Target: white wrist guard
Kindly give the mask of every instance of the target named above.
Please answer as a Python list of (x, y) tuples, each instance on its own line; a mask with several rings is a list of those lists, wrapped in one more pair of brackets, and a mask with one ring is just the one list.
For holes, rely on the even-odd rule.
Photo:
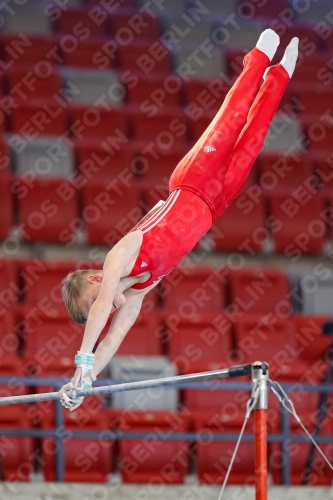
[(77, 367), (81, 368), (81, 382), (85, 376), (90, 374), (92, 370), (94, 363), (95, 359), (95, 355), (91, 353), (82, 353), (79, 350), (75, 356), (74, 361)]

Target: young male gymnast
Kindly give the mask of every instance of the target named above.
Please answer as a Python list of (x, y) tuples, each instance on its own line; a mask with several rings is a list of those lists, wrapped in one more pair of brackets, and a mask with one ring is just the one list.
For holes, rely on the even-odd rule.
[[(77, 322), (86, 325), (82, 343), (75, 360), (77, 367), (73, 380), (61, 388), (61, 401), (64, 406), (73, 410), (81, 404), (83, 398), (76, 395), (75, 389), (88, 388), (114, 355), (123, 339), (138, 317), (144, 296), (188, 254), (235, 198), (242, 187), (256, 158), (261, 150), (267, 132), (278, 105), (295, 68), (298, 52), (298, 38), (292, 38), (280, 63), (273, 66), (269, 66), (279, 44), (279, 36), (269, 28), (262, 33), (255, 48), (244, 57), (243, 71), (227, 95), (219, 111), (200, 139), (177, 166), (171, 176), (169, 186), (170, 194), (165, 203), (160, 203), (114, 246), (107, 255), (102, 270), (92, 270), (76, 271), (68, 275), (63, 284), (63, 297), (70, 316)], [(117, 310), (108, 333), (98, 346), (96, 352), (92, 354), (93, 349), (111, 313)]]

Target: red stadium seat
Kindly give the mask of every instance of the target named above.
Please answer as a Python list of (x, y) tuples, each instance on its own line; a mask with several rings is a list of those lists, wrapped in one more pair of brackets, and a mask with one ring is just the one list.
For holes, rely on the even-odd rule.
[(122, 182), (117, 188), (113, 181), (106, 185), (103, 183), (89, 183), (83, 187), (84, 214), (86, 212), (85, 223), (87, 234), (87, 238), (90, 243), (103, 243), (109, 245), (113, 245), (123, 236), (133, 228), (143, 215), (140, 204), (141, 194), (140, 188), (131, 187), (131, 196), (124, 195), (128, 189), (126, 185)]
[(8, 311), (2, 311), (0, 318), (0, 371), (2, 370), (2, 366), (8, 367), (7, 358), (11, 355), (15, 357), (18, 353), (20, 343), (18, 335), (15, 329), (15, 317), (13, 313)]
[(4, 314), (4, 313), (13, 308), (21, 297), (21, 293), (20, 289), (18, 285), (18, 279), (16, 271), (16, 266), (14, 261), (2, 259), (0, 257), (0, 315)]
[[(157, 438), (152, 446), (146, 446), (147, 440), (128, 439), (124, 440), (120, 439), (120, 459), (119, 463), (122, 479), (125, 483), (145, 483), (158, 480), (158, 484), (183, 484), (189, 463), (188, 446), (187, 441), (177, 441), (158, 439), (158, 433), (186, 432), (189, 424), (188, 417), (173, 412), (159, 411), (122, 411), (121, 414), (110, 409), (109, 416), (114, 427), (120, 431), (133, 432), (143, 432), (150, 436), (153, 432)], [(142, 460), (138, 454), (138, 449), (143, 453)]]
[(13, 198), (11, 190), (11, 186), (12, 180), (10, 175), (5, 174), (0, 176), (0, 208), (1, 216), (0, 235), (0, 239), (3, 240), (9, 236), (13, 222), (14, 211)]
[(130, 147), (120, 148), (112, 155), (97, 141), (91, 141), (85, 140), (76, 142), (76, 157), (78, 169), (87, 182), (97, 181), (109, 182), (118, 178), (125, 179), (128, 183), (130, 175), (134, 178), (137, 172), (132, 162), (134, 154)]
[(307, 137), (309, 144), (310, 153), (316, 156), (323, 157), (324, 161), (332, 154), (331, 147), (333, 139), (333, 127), (326, 127), (324, 131), (323, 131), (321, 122), (319, 123), (319, 127), (312, 129), (310, 123), (310, 122), (314, 120), (312, 116), (302, 117), (304, 123), (306, 119), (308, 123), (305, 123), (305, 127), (307, 130)]
[(0, 75), (0, 96), (2, 99), (2, 96), (6, 93), (5, 88), (6, 88), (5, 83), (5, 73), (2, 71)]
[(333, 164), (331, 156), (331, 153), (327, 151), (327, 156), (322, 158), (323, 159), (318, 158), (317, 166), (316, 167), (315, 172), (317, 179), (317, 187), (319, 188), (322, 195), (327, 196), (328, 199), (332, 199), (333, 195)]
[(135, 104), (139, 104), (141, 111), (147, 113), (148, 116), (154, 116), (155, 113), (167, 106), (175, 107), (181, 105), (180, 96), (181, 86), (178, 80), (173, 78), (172, 76), (168, 77), (157, 75), (143, 75), (136, 75), (137, 81), (134, 85), (132, 81), (127, 82), (127, 98), (130, 103)]
[[(315, 391), (309, 391), (304, 389), (303, 384), (310, 384), (314, 389), (318, 383), (323, 383), (323, 374), (320, 374), (318, 370), (318, 364), (316, 364), (314, 370), (304, 369), (302, 374), (299, 370), (299, 373), (294, 377), (284, 373), (282, 377), (269, 373), (273, 380), (277, 380), (280, 382), (292, 384), (292, 388), (289, 392), (289, 396), (295, 408), (296, 412), (304, 424), (307, 428), (312, 425), (316, 420), (317, 411), (319, 403), (319, 392)], [(269, 401), (268, 405), (269, 411), (269, 419), (274, 421), (272, 427), (276, 426), (273, 432), (282, 431), (281, 404), (271, 391), (269, 395)], [(296, 420), (292, 418), (290, 422), (290, 428), (294, 431), (300, 427)], [(274, 414), (275, 411), (278, 415)]]
[(247, 314), (237, 320), (235, 327), (237, 347), (238, 355), (241, 363), (251, 363), (258, 359), (266, 361), (270, 363), (270, 367), (271, 375), (282, 380), (287, 378), (297, 380), (302, 376), (308, 367), (308, 363), (302, 362), (299, 358), (299, 345), (295, 334), (294, 325), (292, 321), (268, 314), (266, 316), (260, 315)]
[(73, 225), (78, 216), (78, 212), (76, 192), (72, 184), (68, 181), (53, 179), (37, 178), (28, 182), (31, 189), (27, 189), (26, 185), (21, 178), (20, 184), (26, 195), (19, 199), (19, 219), (22, 237), (24, 241), (50, 241), (64, 244), (75, 240), (75, 229)]
[[(290, 485), (299, 485), (303, 484), (304, 474), (311, 446), (311, 443), (290, 443), (291, 478), (290, 479)], [(309, 479), (309, 486), (331, 485), (332, 481), (332, 472), (317, 451), (315, 451), (312, 473)], [(272, 471), (273, 480), (275, 484), (281, 484), (281, 475), (282, 465), (285, 459), (280, 444), (276, 443), (271, 444), (270, 460)], [(332, 436), (332, 425), (330, 421), (325, 421), (320, 432), (320, 436)], [(320, 447), (327, 456), (332, 456), (333, 448), (332, 442), (329, 444), (320, 444)], [(298, 436), (304, 436), (304, 431), (299, 428), (293, 433)], [(313, 425), (308, 428), (310, 432), (313, 432)]]
[(133, 110), (132, 115), (132, 122), (134, 134), (134, 138), (139, 141), (152, 141), (158, 148), (166, 150), (171, 149), (176, 143), (185, 144), (187, 141), (187, 122), (185, 114), (179, 108), (165, 108), (157, 112), (154, 116), (148, 117), (147, 114), (138, 110)]
[[(153, 41), (158, 40), (162, 32), (158, 16), (153, 17), (152, 15), (122, 8), (115, 11), (110, 18), (113, 34), (120, 40), (126, 39), (126, 44), (130, 40), (135, 41), (143, 39), (150, 39)], [(121, 2), (121, 6), (124, 7), (124, 2)]]
[[(274, 18), (278, 18), (289, 6), (288, 0), (278, 0), (273, 3), (269, 2), (259, 3), (255, 0), (246, 1), (241, 1), (239, 7), (239, 15), (245, 19), (256, 17)], [(292, 36), (297, 36), (296, 34)]]
[(263, 153), (260, 157), (259, 164), (261, 172), (260, 179), (260, 186), (267, 191), (273, 191), (277, 188), (291, 188), (295, 189), (305, 182), (314, 182), (314, 162), (309, 156), (283, 157), (273, 154)]
[[(226, 441), (217, 441), (213, 442), (201, 441), (199, 437), (197, 444), (198, 478), (200, 484), (220, 484), (223, 482), (235, 444), (234, 440)], [(254, 476), (253, 443), (242, 441), (237, 452), (237, 458), (232, 468), (228, 481), (232, 484), (251, 484), (254, 480)], [(194, 428), (198, 435), (204, 435), (218, 433), (239, 434), (239, 427), (235, 427), (231, 426), (226, 429), (224, 422), (218, 421), (215, 415), (210, 418), (206, 419), (199, 418), (195, 420)]]
[[(31, 437), (13, 437), (4, 435), (0, 437), (0, 453), (4, 469), (4, 473), (7, 481), (30, 481), (30, 473), (34, 472), (34, 466), (32, 462), (33, 445), (33, 441)], [(12, 406), (2, 407), (0, 414), (0, 429), (13, 429), (30, 430), (30, 424), (26, 416), (25, 408), (17, 406)]]
[(235, 311), (242, 311), (242, 312), (263, 314), (268, 313), (274, 313), (277, 307), (281, 303), (286, 303), (291, 305), (290, 295), (290, 285), (287, 275), (278, 270), (269, 268), (258, 268), (252, 269), (251, 268), (239, 270), (230, 270), (229, 274), (230, 286), (230, 296), (231, 302)]
[(6, 103), (5, 109), (1, 112), (0, 117), (0, 134), (4, 134), (7, 130), (8, 128), (8, 123), (10, 116), (12, 112), (13, 103), (13, 99), (11, 97)]
[(191, 110), (194, 115), (196, 110), (198, 113), (198, 107), (203, 111), (201, 112), (213, 111), (217, 112), (223, 102), (230, 87), (227, 83), (220, 80), (205, 80), (193, 78), (187, 81), (183, 81), (183, 86), (187, 113), (191, 116)]
[(141, 315), (141, 316), (127, 334), (117, 351), (117, 355), (140, 355), (142, 356), (153, 355), (157, 356), (162, 355), (161, 334), (161, 327), (159, 314), (154, 316), (151, 311), (148, 315)]
[[(333, 192), (331, 190), (324, 192), (324, 193), (327, 197), (329, 204), (329, 205), (326, 210), (329, 212), (326, 216), (325, 219), (326, 217), (329, 226), (332, 227), (333, 223)], [(333, 234), (331, 232), (330, 236), (331, 242), (333, 238)]]
[[(293, 23), (293, 25), (288, 26), (288, 29), (284, 27), (282, 31), (276, 30), (280, 37), (280, 47), (285, 48), (289, 43), (292, 37), (299, 37), (300, 41), (301, 52), (305, 52), (306, 54), (310, 47), (314, 49), (319, 47), (319, 41), (318, 36), (316, 32), (311, 25), (303, 24), (299, 24)], [(299, 65), (305, 56), (305, 59), (308, 55), (303, 55), (299, 63)]]
[[(2, 352), (0, 359), (0, 377), (10, 377), (10, 381), (8, 383), (0, 385), (0, 397), (5, 397), (23, 395), (28, 393), (27, 386), (21, 383), (15, 383), (16, 377), (20, 377), (24, 376), (22, 359), (17, 356), (15, 352), (5, 351), (7, 352)], [(5, 342), (14, 346), (17, 345), (17, 340), (14, 335), (15, 335), (13, 329), (10, 333), (10, 339), (8, 334), (1, 338), (1, 350), (5, 350), (4, 345)]]
[(212, 361), (219, 362), (231, 356), (233, 348), (230, 324), (230, 321), (225, 317), (207, 314), (187, 319), (182, 319), (176, 312), (167, 316), (165, 321), (169, 346), (169, 357), (178, 367), (180, 371), (187, 370), (190, 365), (194, 362), (205, 362)]
[(320, 119), (320, 116), (326, 113), (328, 110), (327, 102), (333, 100), (333, 90), (328, 86), (324, 87), (323, 85), (318, 84), (306, 85), (306, 82), (303, 83), (297, 87), (297, 97), (299, 101), (298, 107), (301, 114), (305, 114), (313, 116), (313, 121)]
[(237, 200), (233, 202), (215, 223), (211, 231), (212, 240), (215, 248), (222, 251), (243, 251), (251, 253), (260, 251), (266, 241), (268, 230), (265, 225), (265, 202), (260, 186), (250, 186), (240, 193)]
[(29, 99), (26, 101), (17, 100), (17, 107), (14, 107), (10, 118), (11, 127), (11, 131), (22, 135), (39, 136), (48, 135), (55, 136), (59, 136), (65, 133), (67, 129), (67, 113), (63, 105), (61, 105), (52, 99)]
[[(150, 147), (148, 142), (140, 143), (135, 142), (133, 146), (134, 152), (134, 162), (135, 170), (140, 172), (146, 182), (147, 190), (147, 208), (153, 207), (161, 198), (166, 199), (169, 193), (169, 178), (178, 164), (189, 151), (189, 146), (186, 144), (176, 144), (171, 148), (166, 150), (164, 149), (154, 148), (154, 152), (149, 152)], [(159, 190), (163, 185), (162, 191), (159, 195)], [(144, 154), (145, 149), (147, 148), (148, 153)], [(157, 193), (159, 199), (156, 198)]]
[(4, 139), (0, 137), (0, 179), (1, 179), (5, 176), (7, 176), (10, 172), (10, 157), (9, 148), (7, 143)]
[(311, 55), (307, 55), (300, 59), (293, 75), (293, 81), (298, 83), (302, 85), (304, 81), (309, 82), (317, 83), (319, 81), (324, 83), (328, 76), (330, 75), (329, 70), (329, 64), (332, 56), (328, 53), (321, 53), (317, 51)]
[[(318, 105), (319, 113), (305, 113), (301, 116), (302, 124), (306, 136), (305, 143), (311, 154), (317, 158), (326, 160), (331, 154), (331, 148), (333, 133), (333, 118), (332, 111), (326, 107), (326, 111), (320, 112), (320, 108)], [(318, 91), (320, 93), (327, 96), (329, 102), (333, 95), (329, 92), (326, 92), (326, 86), (323, 85)]]
[(32, 364), (30, 370), (38, 374), (41, 368), (45, 369), (57, 363), (62, 366), (70, 366), (71, 362), (79, 347), (84, 329), (82, 325), (78, 325), (71, 320), (66, 313), (57, 317), (37, 312), (36, 308), (32, 308), (25, 316), (25, 341), (24, 358)]
[(118, 49), (120, 65), (122, 69), (129, 70), (144, 74), (146, 75), (154, 73), (161, 73), (168, 74), (171, 70), (171, 63), (170, 54), (163, 44), (158, 41), (138, 41), (127, 45), (119, 45)]
[(124, 142), (127, 143), (128, 131), (128, 127), (126, 110), (117, 108), (112, 108), (108, 109), (102, 106), (94, 107), (95, 112), (91, 115), (91, 106), (87, 105), (77, 105), (71, 104), (68, 109), (72, 133), (75, 139), (84, 140), (94, 140), (100, 143), (106, 143), (105, 147), (107, 152), (112, 156), (115, 150), (119, 150), (119, 143), (122, 148)]
[(183, 266), (171, 272), (162, 282), (162, 292), (164, 300), (164, 305), (167, 310), (176, 312), (188, 308), (192, 308), (191, 313), (193, 317), (206, 313), (220, 313), (224, 308), (226, 303), (224, 287), (218, 272), (214, 268), (204, 267), (196, 267), (194, 268)]
[(333, 38), (332, 33), (325, 41), (325, 46), (327, 50), (332, 52), (333, 50)]
[[(227, 389), (207, 388), (205, 389), (189, 389), (185, 390), (185, 406), (195, 419), (200, 418), (204, 418), (208, 415), (214, 415), (222, 425), (237, 427), (239, 429), (243, 422), (246, 410), (246, 404), (250, 396), (250, 391), (242, 389)], [(223, 379), (223, 382), (229, 383), (231, 379)], [(190, 372), (193, 373), (193, 365)], [(199, 371), (206, 371), (206, 369), (202, 369)], [(237, 377), (237, 382), (241, 381)]]
[(75, 270), (77, 266), (75, 262), (68, 262), (48, 261), (38, 258), (29, 260), (19, 260), (17, 264), (19, 273), (19, 277), (24, 295), (24, 304), (31, 306), (39, 304), (46, 306), (49, 312), (52, 311), (53, 316), (56, 317), (58, 313), (58, 308), (64, 308), (61, 292), (61, 281), (65, 278), (67, 274)]
[[(12, 396), (22, 396), (29, 393), (29, 387), (17, 381), (17, 377), (24, 377), (25, 375), (24, 365), (22, 359), (17, 356), (16, 352), (18, 344), (18, 337), (14, 332), (14, 328), (12, 325), (12, 330), (3, 335), (3, 331), (0, 332), (1, 337), (0, 342), (1, 342), (0, 353), (1, 351), (0, 360), (0, 377), (5, 377), (9, 378), (8, 382), (0, 384), (0, 398), (6, 398)], [(22, 403), (23, 404), (15, 404), (15, 409), (22, 411), (26, 415), (28, 416), (27, 405)], [(13, 406), (8, 406), (1, 409), (5, 411), (4, 419), (8, 417), (6, 411), (10, 409), (13, 409)], [(0, 420), (0, 430), (2, 426), (1, 418), (3, 413), (1, 410)], [(14, 422), (11, 427), (17, 427)], [(0, 329), (2, 330), (2, 324), (0, 324)], [(9, 321), (13, 324), (13, 319)], [(1, 449), (1, 442), (0, 444), (0, 451)]]
[(299, 189), (293, 190), (280, 190), (270, 194), (269, 200), (271, 212), (273, 216), (273, 224), (276, 225), (276, 229), (273, 233), (275, 251), (279, 253), (285, 253), (287, 256), (307, 254), (321, 254), (325, 243), (326, 231), (324, 219), (320, 214), (324, 214), (325, 205), (323, 196), (319, 193), (315, 194), (315, 188), (308, 189), (303, 185)]
[(314, 364), (321, 360), (325, 362), (329, 362), (328, 350), (332, 343), (332, 339), (330, 335), (322, 334), (323, 324), (331, 319), (329, 318), (331, 317), (323, 316), (298, 315), (293, 317), (294, 328), (296, 332), (295, 336), (299, 344), (300, 352), (299, 357), (310, 364)]
[(109, 47), (111, 43), (108, 38), (102, 37), (89, 37), (88, 39), (82, 40), (76, 40), (75, 46), (70, 51), (63, 48), (61, 52), (64, 65), (72, 67), (76, 67), (96, 69), (105, 69), (115, 67), (115, 56), (109, 52)]
[(246, 51), (241, 49), (233, 49), (227, 48), (226, 51), (226, 55), (228, 60), (229, 66), (229, 70), (232, 76), (233, 80), (234, 82), (236, 78), (242, 71), (243, 69), (243, 62)]
[(105, 11), (105, 18), (102, 17), (100, 8), (95, 9), (93, 7), (85, 9), (79, 9), (69, 8), (61, 11), (61, 15), (55, 21), (55, 29), (59, 32), (79, 36), (82, 38), (87, 38), (93, 36), (103, 36), (107, 34), (107, 15)]
[[(95, 439), (69, 438), (64, 441), (65, 469), (65, 474), (64, 481), (69, 482), (107, 482), (109, 474), (111, 473), (113, 454), (113, 441), (104, 439), (102, 443)], [(85, 419), (78, 412), (66, 412), (65, 429), (69, 431), (89, 431), (101, 432), (107, 430), (107, 422), (106, 415), (100, 412)], [(55, 463), (54, 452), (56, 445), (53, 438), (43, 438), (42, 445), (44, 464), (43, 472), (46, 481), (55, 481)], [(54, 422), (52, 418), (42, 420), (42, 428), (47, 429), (53, 428)]]
[[(76, 368), (74, 361), (74, 357), (61, 357), (54, 359), (49, 363), (47, 367), (40, 365), (36, 366), (36, 371), (35, 375), (39, 377), (43, 377), (62, 378), (66, 379), (66, 382), (70, 380), (75, 372)], [(38, 385), (36, 388), (36, 393), (43, 393), (52, 392), (59, 389), (54, 387), (54, 385)]]
[(10, 94), (23, 99), (29, 98), (36, 98), (41, 99), (50, 98), (56, 95), (60, 95), (62, 87), (62, 82), (60, 73), (55, 68), (51, 68), (47, 65), (43, 66), (42, 65), (37, 69), (35, 65), (28, 66), (24, 64), (22, 65), (15, 65), (7, 71), (7, 76)]
[(199, 119), (189, 119), (191, 134), (191, 141), (195, 143), (199, 140), (202, 135), (210, 124), (214, 118), (216, 113), (213, 111), (208, 111), (201, 115)]
[(36, 70), (45, 64), (40, 61), (47, 61), (48, 63), (55, 64), (58, 62), (55, 56), (57, 56), (57, 45), (54, 39), (45, 36), (31, 35), (14, 34), (2, 35), (2, 42), (4, 46), (3, 55), (3, 59), (7, 62), (6, 66), (9, 70), (14, 64), (23, 65), (28, 65), (30, 69), (32, 65), (36, 65)]

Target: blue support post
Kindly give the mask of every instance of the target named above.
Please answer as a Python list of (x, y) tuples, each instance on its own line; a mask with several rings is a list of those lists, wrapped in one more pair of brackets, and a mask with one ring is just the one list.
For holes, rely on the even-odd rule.
[(282, 418), (282, 434), (283, 438), (282, 443), (282, 485), (290, 485), (290, 455), (289, 451), (290, 439), (290, 415), (285, 408), (281, 404)]
[[(54, 401), (55, 409), (55, 421), (56, 433), (55, 442), (56, 446), (55, 463), (55, 474), (57, 482), (64, 482), (64, 470), (65, 466), (63, 437), (64, 433), (64, 416), (63, 407), (58, 399), (57, 401)], [(55, 390), (57, 391), (61, 388), (56, 385)]]

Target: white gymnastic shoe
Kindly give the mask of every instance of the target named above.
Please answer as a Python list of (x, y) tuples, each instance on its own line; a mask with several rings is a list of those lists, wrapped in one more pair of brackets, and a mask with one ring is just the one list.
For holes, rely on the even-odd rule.
[(271, 29), (266, 29), (260, 36), (258, 41), (256, 45), (257, 49), (266, 54), (271, 62), (274, 56), (278, 46), (280, 42), (280, 37)]
[(291, 78), (295, 69), (298, 56), (298, 49), (299, 39), (296, 37), (294, 37), (289, 44), (286, 49), (283, 57), (280, 63), (285, 69), (289, 75), (290, 79)]

